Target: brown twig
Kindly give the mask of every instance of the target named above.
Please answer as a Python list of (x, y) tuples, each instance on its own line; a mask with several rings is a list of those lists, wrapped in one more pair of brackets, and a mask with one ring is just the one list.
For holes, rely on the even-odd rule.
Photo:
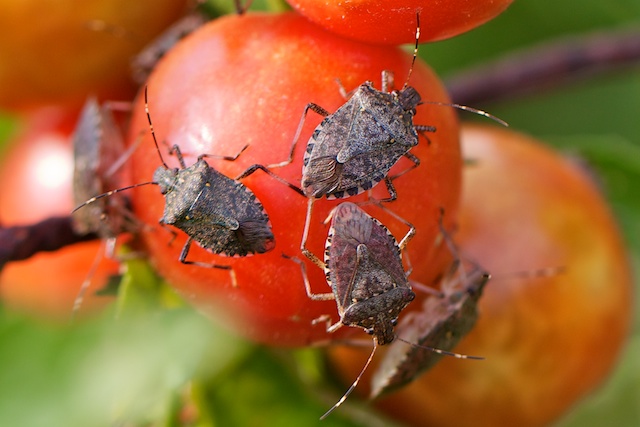
[(71, 223), (71, 216), (65, 217), (57, 217), (49, 218), (37, 223), (28, 225), (7, 227), (0, 227), (0, 271), (8, 261), (13, 261), (24, 260), (39, 252), (46, 251), (55, 251), (65, 246), (98, 238), (93, 234), (80, 235), (74, 232)]
[(519, 52), (510, 54), (495, 61), (464, 70), (445, 81), (453, 102), (465, 105), (482, 105), (488, 102), (515, 97), (530, 93), (535, 93), (583, 78), (640, 65), (640, 30), (636, 29), (601, 32), (562, 39), (547, 43)]

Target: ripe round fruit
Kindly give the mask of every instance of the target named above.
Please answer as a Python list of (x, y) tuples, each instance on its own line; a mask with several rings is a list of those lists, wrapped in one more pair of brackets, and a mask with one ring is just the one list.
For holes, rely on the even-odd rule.
[[(81, 105), (89, 94), (112, 99), (128, 98), (135, 90), (131, 82), (129, 62), (134, 54), (184, 12), (186, 0), (137, 1), (119, 0), (94, 0), (78, 2), (70, 0), (61, 0), (54, 2), (44, 2), (40, 0), (0, 0), (0, 7), (0, 83), (0, 109), (26, 109), (48, 104), (66, 104)], [(108, 30), (95, 30), (90, 27), (96, 22), (101, 22)], [(124, 36), (117, 33), (123, 31), (128, 33)]]
[[(611, 212), (593, 182), (575, 165), (559, 156), (534, 139), (512, 131), (486, 126), (464, 125), (462, 135), (464, 157), (474, 162), (465, 168), (459, 232), (455, 237), (464, 256), (476, 261), (493, 274), (479, 303), (480, 316), (475, 328), (454, 350), (461, 353), (484, 356), (485, 361), (468, 361), (446, 358), (412, 384), (378, 402), (379, 408), (410, 425), (467, 426), (477, 427), (503, 425), (532, 426), (548, 425), (604, 380), (615, 362), (630, 328), (632, 281), (626, 252)], [(343, 348), (331, 352), (331, 360), (343, 371), (346, 381), (351, 381), (362, 366), (362, 355), (357, 360)], [(526, 277), (516, 274), (548, 267), (565, 267), (565, 272), (545, 277)]]
[[(45, 109), (30, 116), (23, 134), (11, 142), (11, 150), (4, 156), (0, 170), (0, 180), (5, 184), (0, 195), (0, 223), (4, 226), (31, 224), (52, 216), (67, 216), (73, 208), (72, 195), (73, 152), (69, 136), (75, 126), (76, 114), (58, 109)], [(100, 242), (87, 242), (67, 247), (54, 252), (40, 253), (26, 260), (7, 263), (0, 273), (0, 294), (3, 306), (48, 318), (70, 319), (73, 305), (79, 289), (88, 274), (100, 248)], [(118, 273), (117, 262), (103, 258), (92, 278), (91, 287), (86, 294), (80, 313), (91, 313), (104, 305), (112, 299), (93, 295), (94, 291), (104, 286), (109, 275)]]
[(347, 37), (371, 43), (392, 44), (412, 43), (415, 39), (416, 27), (416, 14), (420, 13), (420, 42), (435, 41), (450, 38), (470, 30), (492, 19), (501, 13), (511, 4), (513, 0), (454, 0), (440, 1), (418, 0), (360, 0), (356, 1), (316, 0), (287, 0), (297, 11), (319, 25), (329, 30)]
[[(368, 79), (379, 89), (381, 72), (388, 69), (395, 73), (398, 88), (404, 84), (412, 57), (396, 47), (379, 47), (342, 39), (315, 26), (294, 13), (276, 15), (256, 14), (224, 17), (205, 26), (177, 45), (157, 67), (148, 84), (149, 108), (157, 138), (169, 145), (179, 144), (189, 166), (199, 154), (233, 155), (248, 143), (248, 149), (234, 162), (209, 159), (211, 165), (229, 177), (236, 177), (253, 163), (268, 164), (280, 162), (288, 157), (293, 137), (306, 104), (313, 102), (332, 112), (345, 102), (339, 91), (338, 78), (349, 92)], [(249, 337), (266, 343), (282, 345), (302, 345), (332, 338), (326, 334), (324, 325), (311, 325), (312, 320), (323, 314), (337, 314), (335, 303), (312, 301), (306, 295), (299, 266), (281, 255), (303, 257), (299, 251), (307, 205), (307, 199), (259, 171), (243, 181), (259, 198), (270, 216), (277, 247), (268, 253), (242, 258), (223, 258), (192, 246), (188, 259), (232, 265), (237, 275), (238, 288), (232, 288), (228, 271), (183, 265), (177, 260), (186, 237), (181, 231), (170, 246), (171, 234), (157, 225), (164, 208), (164, 199), (156, 187), (139, 188), (133, 198), (136, 214), (151, 227), (142, 232), (153, 261), (162, 275), (194, 303)], [(457, 209), (461, 170), (457, 121), (452, 108), (430, 105), (418, 106), (415, 124), (436, 125), (436, 133), (430, 134), (431, 144), (422, 139), (411, 152), (421, 159), (422, 165), (394, 181), (399, 199), (388, 206), (416, 226), (419, 232), (408, 248), (418, 279), (428, 282), (438, 273), (433, 265), (439, 249), (435, 244), (439, 208), (443, 207), (454, 216)], [(143, 139), (132, 160), (134, 182), (149, 181), (160, 162), (152, 141), (142, 99), (137, 99), (129, 135), (130, 144), (143, 134)], [(418, 61), (409, 82), (428, 100), (447, 102), (448, 98), (439, 80), (427, 66)], [(299, 185), (304, 147), (321, 118), (311, 111), (307, 117), (293, 163), (273, 171), (288, 181)], [(318, 200), (314, 209), (308, 247), (321, 257), (328, 229), (322, 222), (337, 201)], [(399, 240), (408, 231), (406, 226), (372, 205), (367, 210), (384, 222)], [(327, 292), (329, 288), (320, 269), (308, 263), (313, 292)], [(391, 173), (407, 169), (413, 163), (403, 157)], [(374, 196), (380, 198), (389, 196), (383, 184), (374, 188)], [(177, 165), (176, 159), (166, 154), (166, 145), (160, 145), (169, 166)], [(352, 200), (364, 200), (363, 195)]]

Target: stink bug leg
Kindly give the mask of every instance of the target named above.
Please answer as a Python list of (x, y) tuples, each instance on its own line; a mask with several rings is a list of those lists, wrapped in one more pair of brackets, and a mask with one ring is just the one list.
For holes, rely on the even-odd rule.
[(314, 103), (310, 103), (305, 106), (302, 116), (295, 133), (291, 146), (288, 158), (282, 162), (273, 164), (267, 166), (267, 168), (273, 168), (282, 167), (292, 163), (296, 147), (306, 119), (309, 109), (324, 117), (330, 116), (330, 113), (320, 106)]

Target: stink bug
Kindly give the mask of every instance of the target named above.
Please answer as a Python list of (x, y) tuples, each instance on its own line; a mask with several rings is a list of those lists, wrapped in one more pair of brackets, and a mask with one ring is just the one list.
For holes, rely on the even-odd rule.
[[(340, 92), (348, 100), (332, 114), (314, 102), (306, 105), (293, 138), (288, 158), (282, 162), (269, 165), (268, 168), (282, 167), (292, 162), (308, 113), (312, 111), (324, 117), (307, 142), (303, 160), (301, 188), (310, 200), (305, 223), (310, 221), (314, 201), (319, 198), (338, 199), (357, 195), (370, 190), (381, 181), (385, 182), (389, 196), (378, 201), (394, 201), (398, 196), (392, 181), (419, 166), (421, 160), (409, 151), (418, 145), (420, 135), (426, 138), (427, 133), (436, 131), (435, 127), (426, 125), (415, 125), (414, 118), (418, 106), (423, 103), (419, 92), (409, 82), (417, 57), (420, 30), (419, 15), (417, 15), (416, 37), (412, 61), (404, 84), (400, 90), (394, 89), (393, 72), (383, 69), (381, 79), (381, 90), (376, 89), (371, 81), (365, 81), (349, 95), (341, 85)], [(390, 175), (391, 170), (403, 156), (411, 161), (413, 165)], [(472, 111), (490, 117), (488, 113), (455, 104), (442, 104)]]
[(421, 311), (409, 313), (398, 326), (398, 331), (406, 340), (420, 345), (408, 347), (399, 343), (391, 345), (372, 380), (371, 397), (376, 397), (399, 387), (413, 380), (422, 372), (427, 370), (438, 362), (443, 355), (429, 351), (422, 346), (434, 347), (444, 350), (451, 350), (474, 326), (478, 317), (477, 305), (484, 287), (490, 278), (489, 274), (476, 265), (468, 274), (462, 265), (456, 262), (456, 270), (444, 279), (441, 286), (442, 296), (425, 299)]
[[(324, 271), (326, 279), (332, 290), (331, 293), (316, 294), (312, 292), (304, 263), (296, 258), (291, 258), (301, 265), (306, 292), (311, 300), (335, 300), (340, 320), (332, 324), (329, 315), (322, 316), (313, 323), (327, 321), (327, 332), (331, 333), (343, 326), (360, 327), (373, 337), (373, 349), (364, 367), (352, 385), (337, 403), (320, 418), (323, 419), (344, 402), (355, 387), (372, 360), (378, 345), (385, 345), (394, 341), (397, 337), (394, 330), (399, 314), (415, 297), (402, 264), (402, 251), (414, 234), (414, 228), (409, 223), (410, 230), (399, 243), (382, 223), (369, 215), (353, 203), (345, 202), (334, 208), (327, 219), (332, 221), (325, 247), (324, 262), (305, 247), (306, 236), (303, 237), (303, 254)], [(469, 357), (429, 347), (424, 347), (432, 351), (462, 358)]]
[[(115, 121), (109, 105), (99, 105), (95, 97), (90, 97), (86, 102), (81, 113), (72, 138), (73, 142), (74, 155), (73, 196), (76, 206), (96, 194), (100, 194), (117, 185), (120, 181), (122, 159), (125, 154), (124, 142)], [(73, 213), (73, 228), (79, 234), (95, 233), (102, 238), (110, 239), (125, 231), (134, 231), (135, 225), (131, 219), (131, 214), (127, 207), (127, 200), (122, 194), (97, 202), (83, 210)]]
[[(116, 124), (112, 111), (117, 108), (119, 103), (110, 102), (100, 105), (95, 97), (89, 97), (85, 103), (72, 137), (74, 153), (73, 196), (76, 205), (83, 202), (93, 195), (102, 193), (118, 185), (123, 179), (122, 160), (127, 158), (130, 153), (126, 151), (120, 130)], [(75, 232), (80, 234), (95, 233), (103, 240), (103, 244), (97, 254), (95, 260), (79, 290), (74, 303), (73, 312), (76, 313), (79, 309), (85, 293), (89, 286), (99, 261), (103, 255), (114, 258), (116, 236), (124, 232), (136, 232), (138, 225), (128, 207), (128, 199), (119, 193), (113, 197), (102, 199), (83, 210), (74, 213), (72, 217), (72, 225)]]
[[(418, 20), (413, 61), (402, 90), (393, 90), (393, 74), (386, 70), (382, 71), (382, 90), (376, 90), (371, 81), (363, 82), (349, 97), (343, 86), (339, 89), (347, 101), (332, 114), (315, 103), (307, 103), (295, 134), (288, 159), (270, 167), (281, 167), (291, 162), (309, 109), (325, 117), (315, 130), (307, 144), (303, 161), (302, 180), (302, 189), (308, 197), (333, 199), (357, 195), (370, 189), (384, 179), (390, 195), (389, 200), (394, 200), (397, 196), (391, 181), (420, 164), (419, 159), (408, 151), (418, 144), (418, 133), (435, 132), (435, 127), (413, 124), (416, 108), (421, 102), (421, 96), (408, 83), (417, 55), (420, 28)], [(415, 163), (411, 168), (394, 176), (387, 176), (391, 168), (403, 156)]]
[(185, 232), (188, 237), (179, 257), (180, 262), (204, 267), (225, 269), (230, 271), (233, 286), (237, 286), (232, 266), (186, 260), (193, 242), (218, 255), (242, 257), (266, 252), (274, 248), (275, 241), (268, 216), (262, 205), (253, 193), (239, 181), (229, 178), (213, 169), (206, 161), (207, 157), (233, 161), (248, 147), (246, 146), (236, 156), (199, 155), (196, 163), (187, 167), (178, 146), (174, 144), (172, 151), (177, 157), (181, 168), (170, 168), (163, 159), (156, 137), (148, 107), (147, 89), (145, 87), (145, 107), (150, 129), (157, 151), (162, 163), (155, 171), (153, 181), (141, 183), (111, 191), (92, 198), (75, 209), (77, 210), (100, 199), (128, 189), (145, 185), (158, 185), (165, 198), (165, 207), (163, 216), (159, 221), (161, 225), (171, 225)]

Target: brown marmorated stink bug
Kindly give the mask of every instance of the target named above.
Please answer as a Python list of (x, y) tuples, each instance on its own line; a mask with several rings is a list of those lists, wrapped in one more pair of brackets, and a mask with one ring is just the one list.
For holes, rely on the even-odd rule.
[(137, 54), (133, 58), (130, 65), (133, 79), (136, 83), (141, 84), (145, 82), (159, 60), (182, 39), (203, 25), (211, 19), (199, 10), (194, 10), (174, 23), (148, 44)]
[[(446, 351), (452, 350), (474, 327), (478, 318), (478, 304), (483, 292), (484, 288), (491, 278), (490, 274), (476, 263), (463, 260), (456, 245), (442, 224), (442, 211), (439, 223), (441, 234), (454, 257), (451, 267), (440, 283), (440, 294), (427, 299), (423, 302), (420, 310), (413, 311), (403, 318), (397, 326), (398, 334), (403, 336), (404, 341), (419, 344), (409, 347), (396, 342), (390, 346), (372, 379), (371, 398), (375, 398), (403, 386), (415, 379), (423, 372), (431, 368), (441, 359), (442, 355), (428, 350), (431, 346)], [(546, 268), (510, 274), (510, 276), (533, 277), (542, 277), (557, 274), (563, 271), (563, 266)]]
[(456, 261), (454, 270), (443, 279), (441, 287), (442, 295), (426, 299), (420, 311), (408, 313), (398, 325), (398, 332), (405, 340), (419, 345), (409, 347), (397, 342), (391, 345), (372, 379), (371, 397), (374, 398), (408, 383), (437, 363), (443, 355), (426, 350), (423, 346), (432, 347), (448, 351), (452, 350), (463, 337), (469, 333), (477, 321), (478, 315), (477, 305), (485, 285), (490, 280), (490, 275), (476, 265), (468, 272), (464, 271), (464, 266)]
[[(94, 97), (90, 97), (85, 103), (72, 137), (74, 152), (73, 196), (76, 206), (96, 194), (100, 194), (120, 183), (122, 160), (125, 155), (125, 148), (121, 133), (116, 124), (110, 106), (106, 104), (101, 106)], [(131, 213), (127, 207), (128, 203), (124, 195), (118, 195), (107, 199), (103, 199), (80, 211), (73, 213), (73, 227), (79, 234), (94, 233), (104, 239), (112, 239), (123, 232), (135, 230), (135, 225), (131, 218)]]
[(188, 237), (179, 257), (180, 263), (229, 270), (233, 286), (238, 286), (232, 266), (213, 263), (196, 262), (187, 260), (190, 247), (193, 242), (215, 254), (231, 257), (242, 257), (266, 252), (274, 248), (275, 241), (268, 215), (255, 195), (237, 179), (231, 179), (218, 172), (205, 161), (206, 157), (233, 161), (248, 147), (246, 146), (236, 156), (221, 156), (206, 154), (199, 155), (196, 163), (187, 167), (178, 146), (174, 144), (172, 151), (177, 157), (181, 168), (170, 168), (163, 159), (156, 137), (148, 107), (147, 90), (145, 87), (145, 107), (153, 140), (162, 163), (154, 172), (153, 181), (140, 183), (110, 191), (94, 197), (77, 207), (76, 211), (82, 207), (119, 192), (144, 185), (158, 185), (165, 198), (165, 207), (163, 215), (159, 222), (162, 226), (171, 225), (183, 231)]
[[(300, 264), (307, 294), (312, 300), (335, 300), (340, 318), (337, 322), (331, 324), (331, 317), (326, 315), (316, 319), (313, 323), (327, 322), (327, 332), (333, 332), (343, 326), (360, 327), (373, 337), (373, 349), (361, 372), (351, 386), (338, 402), (320, 418), (323, 419), (344, 402), (357, 385), (362, 375), (372, 360), (378, 345), (386, 345), (398, 338), (394, 331), (400, 312), (415, 298), (402, 263), (402, 251), (414, 234), (414, 228), (409, 223), (410, 229), (399, 244), (385, 226), (353, 203), (345, 202), (334, 208), (327, 219), (331, 224), (325, 247), (324, 262), (306, 248), (303, 237), (303, 254), (324, 271), (326, 279), (332, 290), (331, 293), (314, 294), (311, 289), (304, 262), (296, 258), (290, 258)], [(460, 358), (474, 358), (430, 347), (423, 347), (427, 350)]]
[[(286, 166), (291, 163), (309, 110), (324, 117), (307, 143), (303, 160), (301, 187), (305, 194), (309, 198), (306, 223), (310, 221), (315, 200), (324, 197), (328, 199), (339, 199), (357, 195), (370, 190), (381, 181), (385, 182), (389, 197), (381, 200), (386, 202), (395, 200), (398, 196), (392, 181), (419, 166), (420, 160), (409, 151), (419, 143), (419, 134), (426, 138), (426, 132), (436, 132), (435, 126), (416, 125), (413, 120), (418, 106), (424, 103), (416, 89), (408, 85), (417, 57), (420, 33), (420, 26), (418, 13), (413, 59), (404, 84), (400, 90), (394, 89), (393, 72), (382, 70), (381, 90), (377, 90), (371, 81), (364, 82), (350, 94), (340, 85), (340, 92), (348, 100), (332, 114), (314, 102), (306, 105), (294, 136), (287, 160), (269, 165), (268, 169)], [(447, 106), (469, 111), (488, 117), (506, 125), (503, 121), (483, 111), (456, 104), (435, 104)], [(414, 163), (408, 168), (393, 175), (388, 174), (402, 156)]]
[[(128, 111), (131, 106), (127, 103), (110, 102), (100, 105), (95, 97), (89, 97), (85, 103), (72, 137), (74, 153), (73, 196), (76, 206), (93, 195), (102, 193), (120, 184), (124, 172), (121, 167), (130, 154), (125, 148), (121, 133), (114, 119), (113, 110), (119, 109)], [(74, 231), (80, 234), (95, 233), (102, 239), (103, 243), (85, 279), (81, 285), (74, 303), (73, 312), (77, 312), (81, 306), (84, 295), (90, 284), (96, 268), (103, 255), (114, 258), (116, 237), (125, 232), (136, 232), (138, 224), (128, 206), (128, 199), (120, 194), (113, 197), (100, 200), (83, 210), (75, 212), (72, 217)], [(136, 149), (134, 144), (130, 149)]]
[[(139, 84), (146, 82), (149, 75), (161, 58), (181, 40), (204, 25), (212, 19), (213, 15), (220, 14), (208, 9), (207, 0), (195, 0), (192, 9), (186, 14), (172, 24), (134, 56), (130, 64), (132, 73), (132, 77), (135, 82)], [(244, 5), (242, 0), (234, 0), (235, 11), (238, 15), (242, 15), (248, 10), (251, 5), (253, 0), (245, 0)], [(125, 34), (129, 34), (125, 29), (120, 29), (116, 33)], [(104, 24), (101, 25), (98, 23), (97, 27), (109, 27)]]

